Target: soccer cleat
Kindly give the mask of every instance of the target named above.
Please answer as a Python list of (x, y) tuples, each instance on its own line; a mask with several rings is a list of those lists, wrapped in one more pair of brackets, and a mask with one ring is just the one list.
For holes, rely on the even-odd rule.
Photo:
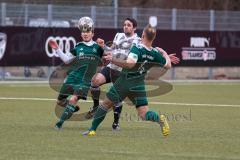
[(96, 135), (96, 131), (92, 130), (90, 130), (92, 131), (88, 130), (84, 132), (82, 132), (82, 135), (87, 136), (95, 136)]
[(59, 122), (56, 123), (55, 128), (56, 130), (60, 130), (62, 127), (62, 125), (63, 123), (59, 121)]
[(164, 115), (160, 115), (160, 119), (159, 122), (160, 126), (163, 136), (168, 136), (170, 131), (170, 130), (166, 117)]
[(120, 130), (120, 126), (119, 123), (113, 123), (112, 125), (112, 129), (113, 131), (117, 131)]
[(93, 117), (96, 112), (98, 107), (92, 106), (94, 107), (91, 107), (87, 114), (85, 116), (86, 119), (90, 119), (93, 118)]

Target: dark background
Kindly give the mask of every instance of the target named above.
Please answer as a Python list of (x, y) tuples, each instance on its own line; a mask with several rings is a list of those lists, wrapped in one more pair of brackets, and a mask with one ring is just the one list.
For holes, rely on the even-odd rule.
[[(55, 57), (53, 58), (48, 57), (45, 51), (45, 42), (49, 36), (72, 36), (77, 40), (75, 41), (80, 41), (80, 31), (76, 28), (41, 28), (19, 27), (0, 27), (0, 32), (7, 34), (7, 45), (5, 53), (3, 57), (0, 61), (0, 66), (49, 66), (58, 65), (62, 62), (60, 59)], [(190, 47), (190, 37), (203, 37), (210, 38), (210, 43), (209, 47), (216, 47), (216, 60), (214, 61), (190, 60), (186, 61), (182, 61), (178, 66), (240, 66), (240, 55), (239, 51), (240, 47), (240, 32), (229, 32), (219, 31), (213, 32), (205, 31), (178, 31), (158, 30), (156, 39), (154, 42), (154, 46), (158, 46), (164, 49), (169, 53), (177, 53), (177, 56), (181, 58), (182, 47)], [(117, 32), (121, 32), (121, 29), (95, 29), (95, 33), (94, 40), (95, 40), (99, 37), (104, 39), (105, 42), (112, 41), (114, 36)], [(137, 32), (140, 37), (142, 31), (138, 30)]]

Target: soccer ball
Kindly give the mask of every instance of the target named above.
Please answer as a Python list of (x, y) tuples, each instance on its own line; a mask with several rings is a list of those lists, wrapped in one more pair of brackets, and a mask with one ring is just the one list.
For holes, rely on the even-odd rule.
[(94, 27), (94, 25), (93, 20), (89, 17), (83, 17), (79, 19), (78, 24), (78, 28), (79, 28), (81, 32), (93, 31)]

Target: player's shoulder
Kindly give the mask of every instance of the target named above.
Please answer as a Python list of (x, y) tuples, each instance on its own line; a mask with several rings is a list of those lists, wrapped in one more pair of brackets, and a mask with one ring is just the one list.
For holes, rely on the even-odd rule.
[(83, 45), (83, 42), (79, 42), (74, 46), (77, 47)]
[(140, 43), (136, 43), (138, 44), (133, 44), (133, 48), (134, 47), (138, 49), (143, 49), (145, 47)]
[(116, 33), (115, 37), (121, 36), (119, 37), (126, 35), (122, 32), (117, 32), (119, 33)]
[(118, 34), (117, 32), (114, 39), (116, 40), (125, 39), (125, 34), (123, 33), (118, 32)]
[(137, 39), (141, 39), (136, 32), (135, 34), (134, 32), (133, 38)]
[(152, 48), (152, 51), (155, 53), (159, 53), (159, 50), (156, 48)]
[(104, 52), (104, 49), (95, 41), (93, 41), (93, 46), (92, 44), (93, 48), (94, 48), (99, 52)]

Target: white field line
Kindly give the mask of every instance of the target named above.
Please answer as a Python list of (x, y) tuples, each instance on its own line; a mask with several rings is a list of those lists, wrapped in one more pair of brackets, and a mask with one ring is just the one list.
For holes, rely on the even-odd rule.
[[(183, 84), (187, 85), (188, 84), (192, 85), (192, 84), (196, 85), (194, 84), (201, 84), (199, 85), (206, 84), (210, 85), (213, 84), (219, 84), (223, 85), (228, 84), (239, 85), (240, 81), (240, 80), (163, 80), (163, 81), (175, 84), (181, 84), (179, 85)], [(11, 81), (5, 80), (7, 81), (0, 81), (0, 84), (14, 84), (18, 85), (25, 84), (34, 85), (38, 84), (43, 85), (43, 84), (48, 85), (49, 83), (49, 81), (48, 80), (38, 81), (26, 81), (28, 80), (20, 81)]]
[[(187, 106), (201, 106), (218, 107), (240, 107), (240, 105), (232, 104), (211, 104), (195, 103), (185, 103), (169, 102), (158, 102), (150, 101), (149, 104), (164, 105), (170, 105)], [(0, 100), (20, 100), (37, 101), (56, 101), (56, 99), (48, 98), (38, 98), (22, 97), (0, 97)], [(91, 99), (86, 101), (82, 101), (80, 102), (92, 103)]]

